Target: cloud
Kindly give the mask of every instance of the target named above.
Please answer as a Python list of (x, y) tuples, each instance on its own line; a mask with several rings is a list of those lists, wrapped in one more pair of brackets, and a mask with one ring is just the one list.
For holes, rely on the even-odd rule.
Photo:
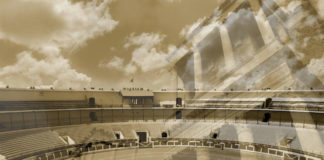
[(15, 64), (6, 66), (0, 70), (0, 77), (1, 81), (0, 84), (7, 84), (11, 86), (24, 88), (28, 86), (42, 86), (46, 85), (49, 86), (53, 86), (57, 88), (66, 88), (70, 87), (75, 88), (81, 88), (88, 85), (91, 81), (91, 78), (84, 74), (80, 73), (73, 69), (71, 67), (68, 60), (61, 57), (51, 58), (47, 58), (39, 60), (32, 56), (32, 53), (24, 51), (17, 55), (17, 60), (18, 60)]
[(111, 68), (119, 70), (122, 70), (123, 69), (124, 59), (123, 59), (119, 57), (114, 56), (108, 63), (102, 62), (99, 63), (99, 67), (102, 68)]
[(133, 63), (141, 69), (141, 71), (145, 72), (153, 70), (160, 68), (162, 68), (167, 65), (166, 57), (168, 53), (158, 49), (159, 46), (160, 48), (161, 43), (165, 37), (165, 35), (163, 35), (155, 33), (143, 33), (137, 36), (133, 35), (131, 35), (128, 39), (128, 45), (137, 47), (132, 52), (131, 64), (132, 63)]
[(127, 75), (132, 74), (133, 74), (137, 71), (137, 67), (132, 63), (128, 63), (125, 67), (124, 70)]
[(182, 1), (183, 0), (162, 0), (160, 1), (165, 1), (169, 3), (178, 3)]
[[(86, 3), (73, 3), (68, 0), (36, 0), (32, 1), (22, 0), (13, 1), (9, 0), (2, 0), (0, 3), (0, 31), (1, 39), (7, 39), (11, 41), (39, 51), (47, 55), (48, 47), (59, 51), (61, 48), (66, 49), (72, 49), (84, 44), (87, 40), (103, 34), (114, 29), (118, 23), (118, 22), (112, 19), (108, 7), (110, 0), (104, 0), (101, 4), (97, 0)], [(49, 52), (51, 55), (53, 52)]]
[[(190, 44), (195, 47), (206, 35), (212, 31), (215, 26), (213, 24), (215, 23), (211, 23), (206, 26), (200, 27), (201, 23), (207, 18), (205, 17), (201, 18), (200, 17), (197, 21), (190, 25), (185, 26), (180, 32), (179, 36), (183, 37), (188, 40), (191, 38), (193, 38), (190, 40)], [(191, 37), (199, 26), (201, 30), (200, 29), (199, 33), (195, 34), (195, 36)]]
[(176, 51), (176, 46), (172, 45), (168, 45), (166, 51), (162, 49), (163, 45), (161, 44), (166, 36), (162, 34), (156, 33), (143, 33), (139, 35), (132, 33), (126, 39), (126, 43), (124, 44), (124, 48), (128, 48), (132, 47), (131, 56), (131, 60), (126, 64), (124, 64), (124, 60), (117, 57), (113, 57), (108, 63), (99, 65), (99, 67), (113, 68), (119, 70), (123, 70), (125, 74), (132, 74), (139, 70), (142, 72), (148, 72), (164, 68), (168, 68), (169, 62), (168, 64), (167, 58), (175, 49)]
[(103, 61), (99, 62), (99, 63), (98, 67), (100, 68), (104, 68), (113, 69), (124, 72), (127, 75), (135, 73), (137, 71), (137, 67), (132, 63), (124, 64), (124, 59), (120, 58), (121, 57), (114, 56), (111, 60), (107, 62), (108, 61)]
[[(76, 88), (81, 88), (89, 86), (91, 78), (84, 74), (72, 69), (69, 60), (64, 58), (63, 54), (71, 53), (86, 43), (86, 41), (102, 35), (113, 30), (117, 26), (118, 22), (112, 19), (110, 14), (108, 4), (112, 1), (110, 0), (83, 2), (73, 3), (69, 0), (18, 0), (14, 1), (8, 0), (2, 0), (0, 3), (0, 39), (7, 40), (27, 47), (30, 49), (17, 55), (17, 63), (6, 66), (0, 69), (1, 84), (9, 84), (15, 87), (40, 86), (53, 86), (59, 88), (65, 88), (69, 87)], [(42, 59), (37, 59), (32, 55), (36, 53), (42, 53)]]
[(324, 1), (322, 0), (318, 0), (317, 6), (318, 4), (317, 8), (318, 6), (318, 12), (322, 19), (324, 19)]
[[(290, 41), (284, 41), (283, 40), (284, 45), (288, 45), (293, 47), (295, 54), (298, 55), (298, 60), (303, 59), (305, 53), (313, 55), (307, 52), (315, 52), (320, 47), (315, 47), (322, 38), (324, 34), (313, 35), (320, 29), (317, 29), (319, 25), (318, 16), (314, 14), (302, 6), (301, 2), (297, 1), (293, 1), (289, 2), (285, 1), (281, 1), (283, 6), (280, 7), (276, 10), (266, 19), (263, 15), (262, 8), (254, 14), (250, 9), (241, 9), (234, 13), (230, 13), (226, 20), (224, 25), (216, 19), (212, 19), (209, 24), (199, 25), (204, 21), (204, 17), (199, 19), (191, 25), (186, 26), (181, 30), (180, 35), (188, 40), (190, 38), (189, 46), (191, 50), (195, 52), (200, 51), (204, 51), (204, 48), (195, 49), (197, 45), (203, 47), (209, 46), (208, 44), (216, 44), (216, 37), (214, 40), (210, 38), (206, 40), (206, 36), (214, 34), (212, 29), (225, 26), (231, 35), (231, 41), (233, 44), (233, 51), (238, 50), (240, 55), (236, 54), (235, 59), (236, 65), (243, 64), (249, 60), (247, 57), (253, 58), (253, 54), (257, 51), (255, 48), (259, 48), (263, 46), (261, 38), (265, 38), (272, 41), (273, 34), (273, 29), (281, 37), (274, 37), (284, 40), (284, 35), (290, 36)], [(277, 18), (281, 18), (282, 23), (292, 23), (288, 29), (288, 33), (282, 34), (281, 23), (276, 24)], [(223, 81), (224, 86), (228, 86), (235, 82), (233, 81), (237, 75), (232, 75)], [(242, 80), (245, 82), (240, 82), (240, 87), (253, 86), (253, 84), (248, 77)], [(300, 68), (299, 70), (292, 70), (298, 77), (301, 73), (305, 76), (308, 70), (304, 68)], [(252, 78), (261, 79), (264, 75), (264, 70), (261, 71), (252, 75)], [(263, 30), (262, 34), (264, 37), (259, 38), (257, 31), (260, 29), (256, 27), (261, 27)], [(211, 56), (201, 63), (206, 65), (206, 61), (210, 61)], [(271, 24), (272, 30), (266, 28), (269, 22)], [(214, 47), (211, 51), (213, 54), (218, 53)], [(282, 57), (283, 61), (288, 62), (287, 57)], [(195, 32), (197, 32), (194, 37), (189, 37)], [(195, 30), (199, 27), (199, 33)], [(318, 65), (321, 62), (313, 61), (313, 63), (317, 62)], [(309, 51), (300, 50), (298, 49), (305, 49)], [(212, 72), (209, 69), (206, 73)], [(251, 47), (246, 49), (242, 47)], [(207, 45), (203, 45), (202, 43), (206, 43)], [(243, 77), (247, 75), (239, 75)], [(313, 30), (313, 33), (308, 31)], [(322, 75), (318, 73), (315, 75)], [(206, 81), (205, 84), (210, 83)]]
[(143, 33), (137, 36), (136, 37), (135, 33), (131, 33), (126, 39), (127, 41), (124, 46), (126, 48), (130, 47), (131, 46), (140, 46), (144, 48), (152, 48), (157, 45), (158, 45), (163, 41), (166, 36), (161, 34), (153, 33)]
[[(247, 64), (260, 50), (264, 46), (270, 43), (275, 38), (292, 49), (298, 60), (303, 60), (303, 57), (307, 57), (300, 48), (307, 49), (311, 46), (317, 45), (314, 41), (323, 39), (323, 34), (313, 35), (308, 31), (317, 29), (318, 23), (318, 16), (313, 14), (298, 1), (293, 1), (289, 2), (280, 0), (280, 7), (265, 16), (262, 7), (259, 11), (253, 12), (250, 8), (240, 9), (233, 13), (229, 13), (224, 23), (219, 21), (216, 17), (210, 20), (209, 23), (204, 23), (205, 17), (197, 19), (192, 25), (185, 26), (180, 32), (179, 36), (187, 41), (186, 45), (181, 46), (182, 51), (186, 54), (189, 49), (195, 53), (202, 53), (210, 55), (223, 54), (215, 48), (222, 48), (217, 46), (221, 41), (213, 36), (214, 32), (224, 33), (223, 30), (218, 31), (217, 28), (224, 27), (227, 29), (232, 44), (231, 48), (235, 54), (235, 61), (237, 68), (241, 64)], [(175, 50), (179, 49), (172, 45), (168, 45), (164, 50), (160, 48), (166, 47), (162, 45), (165, 35), (154, 33), (143, 33), (138, 35), (132, 34), (128, 37), (124, 47), (128, 49), (132, 49), (132, 57), (129, 63), (123, 65), (123, 69), (126, 66), (133, 68), (134, 73), (138, 67), (142, 72), (147, 72), (164, 69), (168, 68), (169, 62), (165, 61), (165, 58), (170, 56)], [(238, 83), (242, 88), (255, 86), (255, 81), (260, 80), (267, 75), (264, 72), (272, 66), (266, 66), (259, 71), (242, 79)], [(212, 73), (208, 78), (216, 78), (211, 80), (207, 79), (204, 85), (217, 86), (214, 83), (219, 73), (229, 71), (224, 69), (225, 65), (219, 63), (220, 66), (205, 67), (206, 71), (201, 72)], [(227, 79), (216, 82), (224, 85), (224, 89), (234, 83), (240, 76), (247, 76), (247, 73), (241, 73), (245, 75), (230, 75)], [(302, 67), (295, 69), (294, 66), (289, 68), (298, 78), (307, 75), (308, 70)], [(207, 56), (201, 64), (207, 64), (206, 62), (211, 60), (213, 56)], [(215, 15), (222, 15), (221, 10), (215, 9)], [(281, 56), (283, 63), (287, 63), (287, 57)], [(221, 59), (221, 56), (218, 56), (212, 65), (217, 64), (216, 60)], [(290, 55), (291, 50), (284, 51), (288, 52), (284, 54)], [(216, 72), (212, 71), (219, 69), (224, 71)], [(311, 62), (318, 64), (318, 61)], [(313, 27), (315, 28), (305, 28), (307, 27)], [(262, 34), (258, 33), (262, 30)], [(311, 50), (315, 51), (317, 48)]]

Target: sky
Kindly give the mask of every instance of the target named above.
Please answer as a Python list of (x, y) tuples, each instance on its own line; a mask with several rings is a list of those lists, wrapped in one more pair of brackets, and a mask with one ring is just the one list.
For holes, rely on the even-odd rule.
[[(163, 88), (174, 89), (179, 82), (178, 75), (168, 59), (175, 51), (185, 53), (191, 50), (207, 54), (211, 50), (221, 52), (220, 47), (210, 48), (209, 43), (217, 40), (210, 35), (211, 39), (205, 38), (217, 26), (221, 26), (219, 21), (212, 21), (202, 29), (202, 36), (198, 35), (191, 43), (195, 48), (189, 46), (178, 48), (201, 22), (212, 14), (217, 14), (224, 0), (91, 0), (83, 1), (75, 0), (0, 0), (0, 87), (10, 86), (10, 88), (28, 88), (33, 85), (37, 88), (80, 89), (91, 87), (109, 89), (120, 89), (124, 87), (140, 87), (158, 90)], [(257, 24), (249, 18), (252, 12), (248, 9), (243, 9), (234, 14), (230, 14), (224, 25), (230, 33), (234, 53), (239, 52), (254, 52), (265, 44), (258, 29), (253, 29)], [(318, 36), (319, 42), (313, 36), (303, 37), (302, 42), (314, 40), (316, 55), (305, 54), (307, 46), (301, 48), (296, 46), (298, 39), (298, 35), (294, 43), (288, 42), (287, 46), (292, 45), (302, 57), (302, 63), (315, 72), (317, 78), (321, 79), (324, 75), (317, 65), (322, 63), (323, 48), (318, 48), (324, 38)], [(315, 20), (310, 18), (303, 20), (303, 24), (323, 21), (324, 13), (321, 9), (324, 5), (323, 1), (312, 0), (317, 12)], [(274, 0), (285, 7), (284, 12), (294, 13), (288, 9), (293, 7), (297, 2), (286, 3), (281, 0)], [(244, 54), (237, 56), (236, 61), (249, 61), (254, 55)], [(227, 70), (224, 63), (218, 62), (218, 70)], [(209, 63), (208, 58), (201, 63)], [(256, 21), (261, 21), (257, 14)], [(252, 35), (254, 40), (250, 40)], [(248, 35), (242, 34), (242, 31)]]
[[(179, 34), (184, 27), (193, 23), (198, 19), (210, 15), (219, 4), (217, 0), (205, 0), (203, 3), (199, 0), (105, 0), (83, 1), (57, 0), (1, 0), (0, 5), (0, 86), (8, 85), (14, 88), (28, 88), (29, 86), (46, 87), (52, 86), (56, 88), (82, 88), (86, 87), (107, 88), (118, 88), (130, 86), (134, 86), (149, 88), (161, 88), (155, 86), (160, 85), (168, 86), (173, 83), (169, 78), (174, 76), (167, 70), (160, 70), (160, 66), (165, 65), (162, 59), (173, 49), (169, 46), (177, 46), (183, 39)], [(129, 83), (133, 77), (134, 84)], [(168, 82), (160, 82), (165, 79)], [(158, 51), (152, 48), (157, 47)]]

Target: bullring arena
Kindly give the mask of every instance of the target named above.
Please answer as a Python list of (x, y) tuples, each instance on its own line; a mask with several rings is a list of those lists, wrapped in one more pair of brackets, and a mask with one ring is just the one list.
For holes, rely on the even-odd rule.
[[(155, 92), (138, 88), (126, 88), (120, 91), (104, 91), (36, 90), (2, 89), (0, 94), (7, 99), (1, 99), (1, 106), (11, 107), (2, 109), (0, 118), (1, 134), (0, 153), (8, 159), (33, 159), (37, 160), (60, 159), (287, 159), (310, 160), (321, 159), (324, 152), (323, 139), (323, 107), (324, 101), (321, 97), (324, 91), (242, 91), (214, 92), (169, 92), (165, 91)], [(194, 94), (201, 99), (190, 99)]]
[(324, 0), (65, 0), (0, 0), (0, 160), (216, 160), (324, 160)]

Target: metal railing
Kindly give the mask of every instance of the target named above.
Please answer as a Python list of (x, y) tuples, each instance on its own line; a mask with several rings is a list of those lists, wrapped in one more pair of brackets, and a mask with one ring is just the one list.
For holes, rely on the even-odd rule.
[(36, 160), (64, 159), (74, 157), (80, 157), (87, 154), (92, 153), (108, 151), (118, 149), (148, 148), (171, 147), (183, 147), (206, 148), (212, 148), (222, 150), (238, 150), (263, 154), (285, 158), (292, 157), (299, 159), (308, 159), (319, 160), (324, 159), (324, 156), (322, 155), (289, 148), (282, 146), (277, 146), (265, 144), (261, 144), (245, 142), (234, 141), (213, 139), (207, 139), (185, 138), (152, 138), (151, 141), (144, 143), (138, 143), (138, 139), (131, 139), (108, 141), (97, 141), (88, 143), (56, 148), (18, 157), (12, 158), (13, 160), (17, 159)]

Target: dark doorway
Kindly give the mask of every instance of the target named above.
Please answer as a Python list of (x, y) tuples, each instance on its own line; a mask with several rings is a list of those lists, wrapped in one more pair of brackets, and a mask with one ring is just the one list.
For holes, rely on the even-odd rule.
[(89, 98), (89, 105), (92, 107), (96, 106), (95, 105), (95, 99), (96, 98), (93, 97)]
[(147, 142), (147, 132), (136, 132), (139, 138), (139, 143)]
[(212, 137), (213, 139), (217, 139), (218, 135), (217, 133), (213, 133)]
[(119, 133), (115, 133), (115, 136), (118, 141), (120, 138), (120, 134)]
[(272, 103), (272, 98), (267, 98), (264, 103), (263, 107), (266, 108), (270, 108)]
[(270, 118), (271, 118), (271, 114), (269, 113), (265, 113), (263, 118), (263, 122), (269, 122)]
[(180, 111), (176, 111), (176, 119), (182, 119), (182, 112)]
[(182, 105), (182, 98), (176, 98), (176, 105), (177, 107), (181, 107)]
[(96, 112), (91, 112), (90, 111), (89, 116), (92, 122), (93, 121), (97, 121), (97, 119)]
[(168, 136), (169, 135), (165, 132), (162, 132), (161, 136), (163, 137), (161, 138), (167, 138)]

